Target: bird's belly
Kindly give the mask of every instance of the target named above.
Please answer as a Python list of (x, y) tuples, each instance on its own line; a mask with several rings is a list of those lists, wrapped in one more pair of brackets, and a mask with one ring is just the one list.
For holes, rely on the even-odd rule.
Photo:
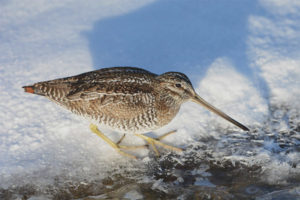
[(142, 104), (134, 104), (122, 103), (112, 104), (109, 106), (101, 106), (96, 102), (88, 101), (90, 102), (72, 102), (72, 105), (68, 105), (68, 108), (74, 113), (82, 116), (88, 119), (93, 123), (97, 124), (101, 127), (102, 126), (110, 129), (115, 131), (127, 133), (143, 133), (151, 131), (156, 129), (160, 127), (159, 122), (157, 116), (157, 111), (153, 105), (149, 104), (148, 105)]
[(155, 129), (159, 128), (159, 124), (157, 122), (157, 118), (150, 115), (146, 113), (142, 113), (140, 114), (130, 118), (122, 117), (114, 117), (106, 115), (98, 115), (93, 117), (89, 116), (87, 116), (92, 122), (97, 124), (101, 127), (105, 127), (115, 131), (126, 133), (144, 133), (155, 130)]
[(171, 122), (174, 117), (175, 117), (179, 110), (179, 106), (173, 107), (173, 109), (167, 108), (163, 109), (153, 106), (145, 106), (145, 105), (141, 108), (137, 107), (133, 107), (124, 109), (121, 108), (117, 109), (112, 113), (110, 113), (104, 109), (101, 110), (105, 113), (100, 118), (99, 115), (95, 118), (97, 123), (101, 126), (105, 126), (109, 128), (120, 132), (131, 133), (144, 133), (152, 131), (160, 128), (166, 125)]
[(103, 127), (119, 132), (124, 133), (135, 133), (140, 134), (149, 132), (159, 128), (160, 127), (156, 125), (158, 124), (153, 124), (147, 123), (149, 124), (142, 123), (136, 122), (138, 123), (132, 123), (131, 121), (125, 120), (115, 120), (113, 119), (107, 122), (100, 121), (92, 119), (92, 122), (98, 125), (99, 125), (100, 128)]
[(144, 102), (138, 101), (134, 102), (124, 101), (117, 103), (109, 104), (109, 106), (104, 106), (100, 102), (98, 98), (94, 100), (84, 101), (74, 101), (68, 102), (64, 106), (70, 110), (74, 113), (82, 116), (88, 119), (92, 122), (101, 126), (108, 128), (115, 131), (126, 133), (144, 133), (149, 132), (162, 127), (170, 122), (176, 115), (179, 109), (179, 106), (173, 106), (171, 107), (165, 104), (165, 102), (162, 104), (156, 104), (152, 101)]

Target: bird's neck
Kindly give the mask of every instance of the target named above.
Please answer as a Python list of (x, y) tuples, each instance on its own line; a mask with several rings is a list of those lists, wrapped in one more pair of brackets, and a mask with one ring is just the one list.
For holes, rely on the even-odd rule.
[(163, 126), (167, 124), (175, 117), (179, 110), (181, 104), (177, 101), (173, 97), (162, 93), (157, 100), (158, 100), (157, 104), (155, 105), (157, 106), (156, 110), (158, 111), (157, 113), (157, 117), (159, 124), (159, 126)]

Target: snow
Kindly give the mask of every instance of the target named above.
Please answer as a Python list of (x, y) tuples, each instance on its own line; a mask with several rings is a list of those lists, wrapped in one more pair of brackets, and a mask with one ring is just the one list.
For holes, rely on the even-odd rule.
[[(241, 2), (236, 0), (212, 2), (191, 0), (188, 4), (181, 1), (128, 0), (92, 1), (43, 1), (0, 1), (0, 181), (0, 189), (21, 188), (31, 184), (37, 194), (29, 199), (51, 199), (51, 195), (45, 192), (51, 185), (53, 190), (64, 187), (66, 183), (79, 182), (80, 187), (105, 179), (115, 173), (125, 171), (128, 176), (143, 176), (137, 182), (151, 185), (149, 188), (167, 193), (171, 187), (161, 178), (154, 179), (149, 170), (149, 166), (160, 169), (151, 152), (146, 149), (133, 153), (142, 159), (135, 161), (124, 158), (88, 129), (89, 122), (68, 112), (42, 97), (24, 93), (21, 87), (35, 82), (74, 75), (103, 67), (128, 65), (142, 67), (155, 73), (162, 73), (168, 71), (179, 71), (187, 74), (191, 79), (198, 94), (213, 105), (252, 129), (251, 133), (245, 133), (214, 114), (191, 102), (185, 103), (176, 118), (168, 125), (148, 135), (155, 136), (174, 129), (178, 131), (165, 139), (166, 143), (188, 149), (171, 162), (184, 164), (191, 153), (204, 164), (205, 171), (201, 170), (195, 174), (195, 185), (206, 185), (210, 187), (217, 185), (204, 173), (210, 173), (206, 161), (226, 165), (226, 160), (238, 166), (239, 162), (248, 167), (259, 166), (261, 169), (260, 176), (265, 184), (286, 185), (293, 186), (293, 181), (299, 184), (300, 170), (299, 133), (300, 87), (300, 5), (298, 0), (250, 0)], [(145, 196), (137, 186), (123, 194), (126, 198), (140, 199)], [(176, 169), (167, 169), (173, 173), (179, 185), (184, 183), (186, 174), (182, 174)], [(133, 145), (144, 144), (140, 138), (129, 136), (124, 139), (124, 143)], [(101, 129), (112, 140), (117, 141), (123, 134)], [(281, 190), (295, 195), (297, 188)], [(157, 162), (163, 162), (169, 156), (163, 157)], [(261, 199), (269, 196), (264, 194)]]

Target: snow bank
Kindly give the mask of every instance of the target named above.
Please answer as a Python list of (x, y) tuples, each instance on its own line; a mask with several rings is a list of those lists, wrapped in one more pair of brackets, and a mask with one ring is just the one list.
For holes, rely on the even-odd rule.
[[(21, 193), (25, 191), (35, 191), (36, 198), (52, 198), (49, 191), (62, 194), (77, 184), (78, 188), (94, 189), (90, 194), (105, 194), (110, 197), (116, 197), (111, 193), (105, 193), (124, 182), (133, 180), (138, 184), (116, 192), (131, 199), (146, 197), (141, 191), (142, 186), (164, 193), (175, 192), (172, 188), (178, 186), (177, 191), (183, 197), (187, 197), (190, 191), (183, 186), (189, 185), (210, 187), (204, 191), (217, 191), (222, 195), (223, 189), (218, 187), (220, 169), (230, 169), (221, 172), (232, 178), (234, 173), (248, 175), (249, 180), (257, 175), (262, 183), (273, 185), (291, 185), (299, 182), (300, 155), (299, 151), (300, 65), (299, 55), (300, 35), (300, 5), (298, 1), (261, 0), (251, 8), (245, 22), (239, 21), (238, 31), (243, 26), (249, 29), (237, 32), (227, 40), (220, 30), (210, 37), (215, 38), (222, 37), (222, 40), (210, 40), (206, 46), (192, 46), (192, 51), (209, 55), (209, 59), (203, 62), (189, 50), (182, 52), (182, 45), (171, 45), (173, 53), (183, 52), (177, 59), (174, 55), (171, 62), (180, 64), (174, 66), (173, 71), (183, 71), (189, 65), (187, 74), (191, 75), (196, 90), (204, 99), (252, 129), (249, 133), (244, 132), (214, 114), (191, 102), (184, 104), (176, 118), (168, 125), (149, 135), (159, 135), (173, 129), (178, 132), (166, 138), (167, 143), (186, 148), (186, 152), (178, 155), (166, 154), (157, 160), (147, 149), (134, 153), (142, 159), (135, 162), (121, 156), (88, 129), (89, 123), (41, 97), (23, 93), (21, 86), (39, 81), (74, 75), (93, 69), (95, 58), (85, 33), (93, 31), (95, 24), (109, 18), (126, 18), (130, 24), (134, 11), (141, 11), (147, 14), (139, 13), (137, 25), (150, 16), (156, 17), (153, 9), (142, 9), (155, 3), (157, 8), (160, 4), (151, 0), (143, 1), (101, 1), (51, 1), (4, 1), (0, 3), (0, 180), (0, 188)], [(209, 37), (204, 30), (213, 31), (211, 24), (201, 21), (201, 27), (191, 28), (198, 23), (192, 16), (199, 17), (197, 8), (202, 5), (193, 1), (193, 6), (187, 8), (188, 12), (174, 6), (172, 11), (174, 19), (166, 17), (163, 26), (174, 23), (188, 23), (187, 30), (179, 33), (189, 37), (188, 30), (204, 31), (200, 39), (205, 40)], [(215, 11), (202, 14), (221, 27), (234, 27), (231, 22), (216, 20), (214, 16), (218, 12), (227, 15), (225, 10), (217, 7)], [(126, 54), (126, 45), (117, 47), (124, 57), (133, 58), (139, 54), (139, 50), (133, 50)], [(125, 144), (143, 144), (142, 140), (133, 136), (129, 136), (124, 139)], [(162, 17), (168, 14), (168, 0), (158, 10), (157, 16)], [(110, 138), (116, 141), (121, 137), (121, 133), (103, 130)], [(156, 24), (161, 22), (157, 19), (147, 28), (159, 34)], [(192, 41), (201, 41), (194, 38), (183, 37), (179, 44)], [(148, 55), (139, 57), (139, 62), (151, 62)], [(190, 16), (182, 18), (174, 14), (174, 9)], [(154, 67), (157, 71), (169, 71), (173, 65), (158, 69)], [(153, 40), (153, 46), (160, 46), (160, 40)], [(114, 63), (108, 56), (103, 64)], [(241, 10), (248, 8), (246, 4), (238, 4)], [(230, 41), (241, 43), (230, 48)], [(157, 59), (164, 50), (155, 53)], [(148, 33), (146, 38), (141, 37), (139, 41), (147, 41)], [(193, 61), (184, 63), (185, 58)], [(213, 9), (214, 5), (204, 4)], [(168, 60), (164, 56), (163, 65)], [(239, 58), (243, 54), (247, 58)], [(206, 48), (213, 44), (212, 49)], [(238, 17), (233, 13), (231, 17)], [(295, 191), (291, 189), (283, 192)], [(175, 26), (174, 30), (180, 30)]]

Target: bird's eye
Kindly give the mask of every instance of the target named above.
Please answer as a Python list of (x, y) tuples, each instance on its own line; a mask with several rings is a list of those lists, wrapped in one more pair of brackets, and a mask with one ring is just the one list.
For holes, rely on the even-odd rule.
[(177, 87), (178, 88), (182, 87), (181, 86), (181, 84), (178, 83), (174, 85)]

